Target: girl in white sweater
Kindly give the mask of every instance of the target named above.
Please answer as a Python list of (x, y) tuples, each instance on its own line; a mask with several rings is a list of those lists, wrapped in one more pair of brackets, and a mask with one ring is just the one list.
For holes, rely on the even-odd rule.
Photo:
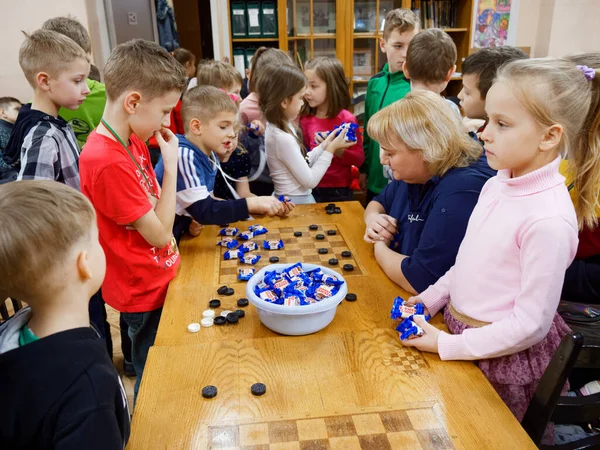
[(258, 82), (259, 103), (267, 123), (265, 137), (267, 160), (275, 194), (288, 196), (295, 204), (316, 203), (312, 193), (312, 188), (316, 187), (326, 172), (336, 151), (348, 148), (356, 142), (345, 142), (346, 128), (336, 136), (332, 133), (317, 147), (307, 154), (302, 141), (301, 132), (294, 122), (297, 118), (303, 104), (306, 82), (305, 76), (297, 67), (290, 65), (266, 66)]

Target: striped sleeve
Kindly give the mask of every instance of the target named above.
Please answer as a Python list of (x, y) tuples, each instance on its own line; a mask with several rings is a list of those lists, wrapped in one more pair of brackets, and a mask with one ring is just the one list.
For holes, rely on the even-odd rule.
[(185, 210), (191, 205), (210, 196), (207, 186), (206, 172), (202, 170), (201, 164), (195, 152), (189, 148), (181, 145), (179, 148), (178, 172), (177, 189), (177, 197), (176, 214), (181, 215), (191, 215)]
[(58, 156), (59, 147), (54, 135), (54, 130), (49, 123), (43, 121), (31, 129), (24, 139), (21, 151), (21, 168), (17, 180), (46, 179), (56, 181), (60, 173), (60, 164)]

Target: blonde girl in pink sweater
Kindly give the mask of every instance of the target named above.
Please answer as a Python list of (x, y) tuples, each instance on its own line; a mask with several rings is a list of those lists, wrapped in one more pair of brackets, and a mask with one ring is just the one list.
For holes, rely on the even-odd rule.
[[(409, 303), (423, 303), (433, 316), (445, 306), (444, 317), (450, 333), (444, 332), (421, 320), (415, 320), (424, 330), (424, 336), (402, 342), (421, 350), (438, 353), (443, 360), (475, 360), (505, 402), (518, 419), (522, 419), (539, 381), (562, 337), (571, 331), (557, 313), (565, 271), (575, 256), (578, 242), (578, 229), (584, 225), (594, 226), (598, 220), (593, 208), (598, 204), (600, 171), (600, 73), (564, 60), (546, 58), (514, 61), (501, 68), (487, 96), (485, 109), (490, 121), (482, 135), (490, 167), (498, 170), (498, 174), (486, 183), (471, 217), (454, 266), (436, 283), (416, 297), (409, 298)], [(559, 168), (561, 155), (567, 155), (574, 171), (576, 187), (579, 197), (574, 208)]]

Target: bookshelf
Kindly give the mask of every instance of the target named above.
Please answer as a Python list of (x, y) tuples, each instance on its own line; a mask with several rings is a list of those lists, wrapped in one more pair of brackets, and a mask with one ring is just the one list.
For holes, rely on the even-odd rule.
[[(251, 6), (261, 5), (261, 1), (228, 0), (228, 9), (231, 55), (240, 54), (240, 49), (251, 51), (263, 45), (279, 48), (288, 52), (293, 60), (301, 66), (309, 59), (320, 56), (334, 56), (341, 60), (350, 83), (351, 92), (355, 97), (365, 91), (368, 80), (382, 69), (386, 62), (385, 56), (379, 48), (379, 41), (383, 34), (382, 22), (388, 11), (397, 8), (405, 8), (418, 9), (423, 23), (423, 28), (440, 23), (433, 20), (433, 11), (446, 18), (451, 5), (456, 14), (451, 27), (443, 28), (453, 39), (457, 47), (457, 73), (461, 74), (462, 60), (468, 56), (472, 39), (472, 17), (475, 0), (271, 0), (276, 9), (277, 36), (234, 36), (232, 28), (232, 4)], [(448, 95), (456, 95), (460, 90), (462, 78), (458, 75), (452, 78), (447, 89)], [(429, 18), (426, 12), (429, 7)]]

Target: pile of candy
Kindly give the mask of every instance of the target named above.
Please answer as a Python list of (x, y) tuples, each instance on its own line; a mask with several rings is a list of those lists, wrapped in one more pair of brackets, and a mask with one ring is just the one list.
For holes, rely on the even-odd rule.
[(282, 270), (280, 273), (276, 271), (267, 271), (263, 279), (258, 282), (254, 289), (255, 294), (260, 298), (271, 303), (288, 306), (300, 306), (313, 304), (337, 294), (344, 281), (337, 278), (336, 276), (324, 273), (320, 268), (304, 272), (302, 263), (297, 263)]
[(414, 321), (414, 316), (422, 316), (427, 322), (430, 318), (430, 316), (425, 314), (425, 308), (423, 304), (416, 304), (413, 306), (405, 305), (404, 300), (400, 297), (395, 297), (391, 312), (391, 318), (396, 320), (403, 319), (403, 321), (395, 328), (400, 334), (400, 340), (411, 339), (422, 336), (424, 333), (421, 327), (418, 326)]
[[(345, 122), (340, 125), (335, 127), (332, 132), (336, 133), (336, 137), (341, 131), (345, 126), (347, 129), (345, 140), (347, 142), (357, 142), (357, 137), (356, 133), (359, 127), (356, 123), (347, 123)], [(330, 132), (318, 132), (316, 133), (321, 139), (326, 139)]]
[[(244, 264), (254, 265), (261, 259), (260, 255), (248, 253), (258, 249), (258, 244), (250, 240), (257, 236), (268, 233), (267, 229), (260, 225), (253, 225), (248, 227), (248, 231), (239, 232), (239, 228), (229, 227), (224, 228), (219, 231), (219, 235), (224, 237), (216, 244), (228, 249), (223, 255), (225, 260), (237, 259)], [(256, 269), (238, 269), (238, 279), (241, 281), (248, 281), (254, 274)], [(283, 241), (265, 240), (262, 247), (270, 250), (283, 248)], [(233, 236), (245, 241), (240, 244)]]

